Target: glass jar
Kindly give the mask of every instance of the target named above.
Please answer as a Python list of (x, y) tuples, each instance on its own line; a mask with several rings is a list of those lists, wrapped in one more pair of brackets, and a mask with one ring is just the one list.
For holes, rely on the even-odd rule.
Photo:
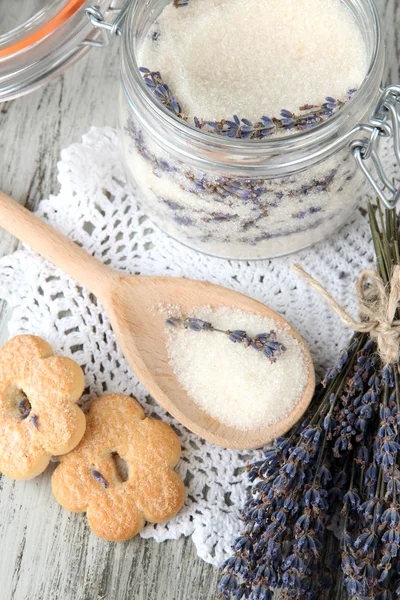
[[(377, 151), (380, 139), (392, 135), (397, 161), (400, 165), (399, 114), (400, 86), (380, 87), (384, 63), (384, 51), (379, 21), (373, 0), (344, 0), (356, 21), (364, 38), (369, 60), (368, 72), (359, 90), (340, 110), (324, 123), (306, 132), (261, 140), (230, 139), (197, 129), (179, 119), (157, 102), (145, 84), (136, 60), (137, 52), (147, 31), (169, 0), (99, 0), (97, 6), (89, 6), (88, 0), (36, 0), (28, 5), (22, 0), (16, 26), (9, 31), (7, 18), (0, 30), (0, 101), (17, 97), (43, 84), (93, 46), (106, 46), (113, 36), (122, 36), (122, 56), (119, 128), (123, 160), (127, 175), (143, 208), (156, 225), (181, 242), (206, 253), (229, 258), (265, 258), (289, 253), (321, 240), (347, 221), (363, 196), (367, 179), (384, 204), (392, 208), (400, 198), (400, 192), (384, 173)], [(0, 8), (4, 5), (4, 14), (10, 10), (8, 0), (0, 0)]]
[(350, 101), (326, 122), (308, 131), (278, 138), (259, 140), (232, 139), (199, 130), (181, 120), (156, 101), (144, 82), (136, 60), (137, 52), (151, 24), (170, 0), (133, 0), (124, 23), (122, 45), (122, 91), (120, 97), (120, 134), (123, 158), (127, 175), (144, 210), (156, 225), (173, 237), (191, 247), (213, 255), (230, 258), (268, 258), (296, 251), (325, 238), (348, 220), (365, 192), (365, 178), (353, 158), (351, 144), (359, 132), (357, 125), (369, 119), (378, 104), (384, 61), (384, 52), (376, 9), (370, 0), (347, 0), (346, 3), (354, 15), (365, 40), (369, 61), (369, 69), (362, 86)]
[[(43, 85), (61, 72), (73, 62), (81, 57), (93, 46), (102, 45), (101, 34), (88, 19), (85, 12), (88, 4), (85, 0), (14, 0), (10, 4), (9, 0), (0, 0), (0, 102), (10, 100), (30, 92)], [(98, 0), (98, 4), (104, 11), (112, 14), (115, 9), (120, 9), (120, 4), (104, 0)]]

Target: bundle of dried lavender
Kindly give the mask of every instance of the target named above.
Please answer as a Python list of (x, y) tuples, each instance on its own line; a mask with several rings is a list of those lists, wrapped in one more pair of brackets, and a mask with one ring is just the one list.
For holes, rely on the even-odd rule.
[[(399, 409), (400, 397), (398, 360), (391, 364), (382, 364), (377, 345), (367, 332), (354, 334), (335, 366), (329, 370), (317, 391), (308, 414), (285, 438), (276, 440), (273, 448), (266, 451), (264, 460), (249, 467), (249, 479), (254, 482), (252, 497), (243, 510), (244, 530), (233, 546), (234, 554), (224, 563), (218, 598), (225, 600), (230, 599), (271, 600), (276, 597), (291, 600), (393, 600), (400, 596), (400, 452)], [(389, 288), (394, 267), (399, 264), (399, 219), (389, 210), (384, 216), (379, 206), (376, 214), (370, 205), (369, 214), (379, 274), (384, 285)], [(333, 523), (338, 538), (330, 531)]]

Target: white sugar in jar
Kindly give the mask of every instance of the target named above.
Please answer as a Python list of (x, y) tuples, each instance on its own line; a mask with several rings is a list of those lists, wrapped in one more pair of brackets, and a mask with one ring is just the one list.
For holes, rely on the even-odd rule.
[[(362, 165), (379, 137), (390, 134), (388, 100), (396, 105), (399, 92), (394, 86), (382, 96), (380, 85), (384, 61), (384, 52), (376, 10), (371, 0), (324, 0), (328, 7), (326, 23), (332, 45), (335, 38), (335, 9), (343, 30), (336, 38), (343, 44), (355, 35), (356, 43), (347, 51), (352, 61), (345, 78), (338, 77), (345, 67), (345, 52), (326, 49), (324, 55), (318, 57), (308, 79), (304, 64), (310, 62), (316, 41), (324, 40), (323, 22), (309, 25), (316, 40), (310, 39), (310, 50), (305, 46), (307, 35), (292, 35), (297, 47), (279, 72), (288, 75), (288, 65), (293, 64), (291, 85), (295, 90), (292, 97), (288, 86), (273, 73), (274, 94), (267, 95), (261, 84), (247, 78), (251, 55), (256, 56), (258, 28), (253, 48), (246, 55), (243, 68), (239, 54), (231, 64), (224, 63), (223, 48), (213, 63), (214, 52), (204, 45), (205, 39), (200, 21), (194, 35), (183, 18), (171, 33), (171, 19), (194, 6), (198, 12), (209, 7), (230, 9), (224, 0), (188, 0), (190, 5), (176, 7), (163, 0), (132, 1), (123, 25), (121, 106), (120, 111), (120, 134), (126, 171), (144, 209), (156, 225), (178, 240), (191, 247), (216, 256), (247, 259), (272, 257), (296, 251), (325, 238), (349, 219), (366, 189), (364, 175), (354, 159), (353, 152)], [(243, 127), (242, 117), (256, 123), (258, 106), (264, 99), (259, 116), (268, 116), (276, 126), (271, 134), (260, 139), (223, 135), (209, 126), (201, 126), (196, 119), (220, 124), (225, 110), (239, 112), (239, 127)], [(333, 96), (344, 104), (310, 129), (282, 127), (285, 116), (276, 113), (279, 107), (300, 115), (298, 103), (326, 105), (325, 96)], [(176, 95), (184, 119), (161, 103), (139, 69), (146, 66), (152, 72), (158, 70), (158, 60), (172, 83), (165, 81)], [(291, 0), (250, 0), (251, 7), (274, 5), (276, 11), (283, 6), (306, 8), (307, 0), (296, 3)], [(224, 41), (223, 21), (211, 30), (213, 18), (209, 22), (209, 43), (218, 44), (218, 31), (231, 54), (235, 44), (231, 36)], [(269, 54), (267, 62), (259, 61), (257, 67), (261, 74), (274, 55), (274, 48), (263, 42), (262, 49)], [(207, 102), (207, 85), (203, 84), (209, 61), (221, 74), (212, 73), (208, 87), (211, 100)], [(235, 65), (240, 72), (239, 101), (232, 97), (235, 87), (233, 79)], [(275, 38), (276, 64), (289, 41)], [(183, 60), (177, 65), (179, 54), (172, 38), (181, 32)], [(190, 69), (196, 59), (201, 76), (198, 82)], [(319, 87), (319, 82), (328, 68), (331, 53), (332, 70)], [(245, 49), (251, 37), (241, 35), (239, 44)], [(225, 70), (229, 75), (227, 84), (217, 87)], [(315, 19), (319, 0), (309, 0)], [(248, 90), (251, 80), (258, 92), (256, 100)], [(237, 127), (231, 114), (225, 116), (233, 122), (222, 127)], [(295, 62), (296, 53), (303, 53), (304, 62)], [(157, 59), (156, 45), (164, 44)], [(368, 146), (363, 136), (374, 138)], [(350, 86), (358, 87), (346, 97)], [(309, 91), (313, 97), (301, 99)], [(186, 55), (192, 47), (192, 58)], [(238, 10), (237, 0), (231, 3)]]

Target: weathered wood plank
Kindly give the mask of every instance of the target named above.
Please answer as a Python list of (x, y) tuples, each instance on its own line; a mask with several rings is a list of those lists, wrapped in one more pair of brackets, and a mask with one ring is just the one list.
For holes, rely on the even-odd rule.
[[(135, 539), (125, 544), (115, 545), (98, 540), (88, 533), (83, 516), (69, 515), (59, 507), (52, 497), (48, 472), (33, 482), (17, 483), (4, 479), (0, 483), (0, 546), (1, 600), (90, 600), (103, 598), (113, 600), (210, 600), (215, 597), (217, 570), (199, 559), (191, 540), (183, 539), (159, 544), (151, 540)], [(118, 45), (104, 51), (94, 50), (48, 87), (0, 107), (0, 188), (32, 209), (40, 200), (58, 190), (56, 164), (62, 148), (77, 140), (93, 125), (115, 125), (117, 117), (118, 75)], [(18, 243), (7, 234), (0, 232), (0, 256), (13, 251)], [(11, 310), (0, 305), (0, 342), (6, 339), (6, 323)]]

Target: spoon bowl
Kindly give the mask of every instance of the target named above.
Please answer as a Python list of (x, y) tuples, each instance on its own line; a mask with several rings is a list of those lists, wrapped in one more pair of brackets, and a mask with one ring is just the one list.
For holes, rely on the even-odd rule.
[[(245, 295), (210, 283), (180, 278), (123, 275), (106, 266), (0, 191), (0, 225), (34, 249), (95, 294), (105, 309), (123, 353), (137, 377), (158, 403), (190, 430), (207, 440), (220, 446), (237, 449), (251, 449), (263, 446), (290, 429), (302, 417), (310, 402), (315, 388), (315, 376), (311, 356), (304, 341), (285, 319), (261, 303)], [(223, 424), (203, 411), (188, 395), (177, 379), (168, 360), (165, 317), (157, 308), (160, 304), (178, 306), (182, 314), (189, 314), (195, 307), (209, 306), (213, 309), (226, 306), (273, 319), (283, 326), (301, 344), (308, 368), (308, 381), (302, 397), (287, 416), (274, 423), (258, 429), (243, 430)]]

